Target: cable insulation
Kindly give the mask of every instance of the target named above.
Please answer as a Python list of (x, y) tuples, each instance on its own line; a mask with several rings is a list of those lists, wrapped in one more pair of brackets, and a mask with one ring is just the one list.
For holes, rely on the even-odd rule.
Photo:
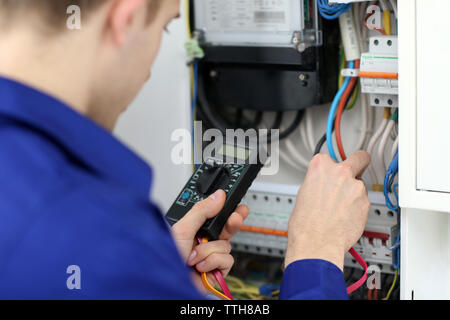
[[(343, 161), (347, 159), (344, 149), (342, 140), (341, 135), (341, 124), (342, 116), (346, 106), (346, 100), (349, 98), (352, 91), (355, 87), (358, 81), (358, 77), (353, 77), (350, 81), (349, 85), (345, 91), (339, 103), (336, 119), (335, 126), (335, 132), (338, 150)], [(360, 60), (355, 60), (355, 69), (359, 69), (360, 65)]]

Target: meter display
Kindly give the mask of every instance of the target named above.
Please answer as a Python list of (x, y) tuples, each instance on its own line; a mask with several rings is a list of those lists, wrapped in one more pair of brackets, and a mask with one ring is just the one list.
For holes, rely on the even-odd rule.
[(205, 42), (220, 45), (245, 45), (249, 46), (256, 45), (285, 46), (292, 46), (293, 33), (304, 30), (304, 1), (295, 0), (195, 0), (195, 13), (196, 29), (202, 32), (204, 37)]

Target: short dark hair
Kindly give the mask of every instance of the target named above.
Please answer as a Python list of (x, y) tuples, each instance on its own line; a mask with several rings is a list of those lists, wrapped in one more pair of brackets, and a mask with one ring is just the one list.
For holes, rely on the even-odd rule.
[[(75, 5), (81, 9), (82, 17), (86, 17), (89, 18), (89, 15), (104, 4), (111, 0), (32, 0), (0, 0), (0, 14), (6, 17), (10, 17), (11, 19), (18, 18), (13, 15), (20, 9), (26, 9), (39, 10), (48, 25), (53, 29), (60, 28), (64, 31), (66, 22), (68, 17), (67, 10), (70, 6)], [(149, 14), (148, 20), (151, 22), (155, 16), (160, 5), (163, 0), (148, 0)], [(8, 22), (7, 19), (3, 18), (4, 22)]]

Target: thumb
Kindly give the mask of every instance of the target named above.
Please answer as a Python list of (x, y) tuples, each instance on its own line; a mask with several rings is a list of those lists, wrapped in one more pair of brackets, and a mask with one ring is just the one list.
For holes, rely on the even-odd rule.
[(173, 226), (173, 231), (180, 236), (185, 239), (194, 239), (199, 230), (207, 220), (216, 216), (222, 209), (225, 203), (226, 197), (226, 193), (222, 190), (218, 190), (213, 194), (206, 199), (195, 204), (191, 210), (181, 219)]

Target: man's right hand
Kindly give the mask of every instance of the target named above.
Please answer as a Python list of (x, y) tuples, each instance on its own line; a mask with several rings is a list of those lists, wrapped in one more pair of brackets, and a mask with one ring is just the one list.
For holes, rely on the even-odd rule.
[(338, 164), (327, 155), (323, 154), (317, 155), (311, 162), (303, 185), (299, 192), (296, 205), (289, 222), (288, 236), (288, 246), (285, 261), (285, 267), (298, 260), (311, 259), (320, 259), (329, 261), (343, 270), (345, 253), (361, 238), (367, 221), (370, 204), (364, 183), (359, 179), (370, 163), (370, 156), (367, 152), (359, 151), (350, 157), (344, 162)]

